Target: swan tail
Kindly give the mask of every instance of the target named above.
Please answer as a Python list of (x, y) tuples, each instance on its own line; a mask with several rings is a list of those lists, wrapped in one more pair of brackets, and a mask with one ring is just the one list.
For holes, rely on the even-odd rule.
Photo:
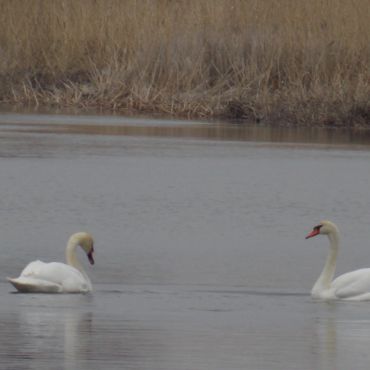
[(58, 284), (43, 280), (29, 277), (20, 277), (16, 278), (6, 278), (19, 292), (24, 293), (59, 293), (62, 291), (62, 287)]

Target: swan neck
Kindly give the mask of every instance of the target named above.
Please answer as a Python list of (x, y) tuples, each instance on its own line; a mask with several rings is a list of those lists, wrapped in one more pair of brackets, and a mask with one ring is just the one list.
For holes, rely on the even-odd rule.
[(330, 243), (330, 248), (333, 249), (338, 250), (339, 242), (339, 235), (337, 231), (336, 230), (328, 234), (328, 236)]
[(76, 249), (79, 245), (79, 240), (75, 238), (72, 236), (69, 241), (66, 248), (66, 260), (67, 264), (73, 267), (78, 270), (82, 274), (85, 279), (87, 284), (88, 284), (89, 290), (92, 290), (92, 287), (91, 282), (89, 278), (82, 265), (77, 258), (76, 251)]
[(330, 242), (330, 249), (323, 269), (321, 273), (312, 290), (313, 293), (317, 293), (326, 289), (330, 288), (335, 273), (337, 256), (338, 252), (339, 244), (339, 238), (338, 233), (339, 232), (335, 231), (327, 235)]
[(75, 240), (71, 238), (68, 243), (67, 245), (66, 252), (66, 258), (67, 264), (79, 270), (79, 271), (83, 270), (82, 266), (78, 260), (76, 254), (76, 249), (78, 245), (78, 241)]

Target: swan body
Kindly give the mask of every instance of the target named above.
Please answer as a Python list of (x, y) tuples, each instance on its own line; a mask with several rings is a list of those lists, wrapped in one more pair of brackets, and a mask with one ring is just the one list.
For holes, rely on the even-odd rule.
[(335, 272), (337, 255), (339, 246), (339, 232), (337, 226), (333, 223), (329, 221), (322, 221), (319, 225), (315, 226), (311, 232), (306, 237), (306, 239), (319, 235), (327, 235), (330, 242), (330, 249), (323, 269), (319, 277), (311, 290), (311, 296), (316, 299), (327, 300), (344, 300), (359, 301), (370, 300), (370, 268), (359, 269), (339, 276), (333, 280)]
[(8, 280), (19, 292), (26, 293), (86, 293), (92, 291), (92, 286), (90, 280), (76, 256), (76, 248), (79, 246), (84, 250), (88, 257), (90, 263), (94, 265), (93, 251), (94, 253), (93, 239), (88, 233), (80, 232), (72, 235), (69, 240), (66, 249), (66, 256), (67, 264), (58, 262), (45, 263), (39, 260), (29, 263), (23, 270), (18, 278), (8, 278)]

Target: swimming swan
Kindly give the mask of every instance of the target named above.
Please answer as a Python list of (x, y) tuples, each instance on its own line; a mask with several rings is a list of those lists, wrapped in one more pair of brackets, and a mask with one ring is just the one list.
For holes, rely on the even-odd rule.
[(370, 300), (370, 268), (361, 269), (346, 273), (333, 280), (336, 264), (339, 242), (339, 232), (337, 226), (333, 223), (329, 221), (323, 221), (315, 227), (306, 237), (306, 239), (311, 238), (319, 234), (328, 236), (330, 243), (330, 250), (321, 274), (311, 290), (311, 294), (313, 298), (325, 300), (346, 300), (359, 301)]
[(18, 278), (8, 278), (8, 280), (19, 292), (26, 293), (86, 293), (92, 291), (92, 286), (90, 280), (76, 256), (76, 249), (79, 245), (85, 252), (89, 260), (90, 264), (94, 265), (93, 251), (94, 253), (93, 238), (87, 233), (83, 232), (79, 232), (72, 235), (69, 240), (66, 249), (66, 258), (67, 264), (57, 262), (45, 263), (39, 260), (29, 263), (23, 270)]

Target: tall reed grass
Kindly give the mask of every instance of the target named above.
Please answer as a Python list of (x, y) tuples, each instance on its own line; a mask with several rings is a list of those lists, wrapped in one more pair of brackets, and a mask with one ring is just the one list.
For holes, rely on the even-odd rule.
[(370, 7), (367, 0), (103, 0), (0, 0), (0, 102), (105, 109), (126, 112), (152, 112), (179, 116), (239, 118), (251, 121), (261, 121), (282, 124), (349, 126), (370, 126)]

